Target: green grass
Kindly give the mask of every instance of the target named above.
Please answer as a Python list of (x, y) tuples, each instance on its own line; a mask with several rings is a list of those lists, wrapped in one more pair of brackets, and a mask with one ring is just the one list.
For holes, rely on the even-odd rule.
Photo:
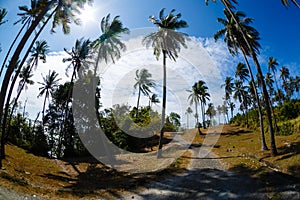
[[(260, 132), (256, 131), (252, 132), (244, 128), (227, 125), (222, 129), (224, 130), (215, 146), (218, 147), (213, 149), (214, 152), (222, 158), (222, 162), (224, 162), (228, 169), (233, 169), (239, 166), (245, 166), (249, 168), (249, 169), (258, 170), (258, 169), (263, 170), (263, 166), (269, 163), (275, 168), (280, 171), (300, 178), (300, 132), (287, 136), (276, 136), (276, 143), (278, 154), (275, 158), (270, 155), (270, 151), (261, 151), (261, 145)], [(266, 134), (266, 142), (269, 147), (269, 134)], [(260, 173), (259, 171), (256, 173)]]

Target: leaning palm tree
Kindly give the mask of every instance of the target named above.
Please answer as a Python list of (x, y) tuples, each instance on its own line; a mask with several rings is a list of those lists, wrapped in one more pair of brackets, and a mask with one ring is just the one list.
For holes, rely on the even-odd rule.
[(141, 93), (146, 96), (149, 96), (149, 93), (151, 93), (151, 88), (155, 87), (156, 85), (153, 79), (151, 79), (152, 75), (153, 74), (149, 73), (147, 69), (144, 68), (140, 70), (136, 70), (136, 76), (135, 78), (136, 82), (134, 85), (134, 89), (138, 89), (138, 95), (137, 104), (137, 108), (136, 106), (137, 112), (136, 116), (138, 119), (138, 110), (139, 106), (140, 98)]
[[(254, 28), (249, 25), (254, 19), (246, 18), (245, 14), (238, 11), (234, 12), (227, 6), (224, 12), (226, 19), (218, 18), (218, 21), (224, 25), (224, 28), (218, 31), (215, 35), (215, 39), (217, 39), (224, 35), (224, 40), (227, 45), (229, 51), (232, 55), (236, 55), (238, 52), (238, 50), (241, 50), (245, 60), (250, 76), (252, 84), (256, 83), (247, 57), (247, 56), (251, 56), (255, 64), (258, 74), (259, 81), (262, 91), (265, 100), (267, 115), (268, 123), (270, 134), (272, 150), (272, 154), (275, 155), (277, 154), (277, 149), (276, 149), (274, 133), (272, 125), (272, 117), (271, 110), (269, 102), (269, 97), (260, 65), (257, 59), (257, 55), (259, 52), (260, 44), (258, 43), (259, 37), (259, 33)], [(256, 85), (253, 85), (256, 100), (258, 106), (258, 110), (260, 122), (260, 126), (262, 142), (262, 149), (265, 150), (267, 149), (264, 136), (263, 120), (261, 108), (260, 101), (257, 90)]]
[[(121, 21), (119, 16), (114, 17), (110, 23), (110, 14), (106, 15), (108, 16), (102, 18), (100, 25), (101, 33), (99, 37), (91, 43), (92, 53), (96, 54), (93, 82), (97, 82), (99, 86), (100, 82), (96, 75), (100, 62), (105, 61), (103, 62), (107, 63), (111, 60), (113, 63), (121, 57), (121, 52), (126, 50), (125, 44), (120, 41), (121, 34), (129, 34), (129, 29), (123, 25)], [(95, 97), (97, 102), (96, 104), (97, 106), (96, 111), (98, 116), (100, 116), (99, 109), (100, 102), (99, 98)], [(95, 95), (100, 96), (100, 91), (98, 88)], [(99, 117), (99, 125), (101, 123)]]
[(127, 49), (126, 48), (125, 44), (120, 41), (120, 38), (121, 34), (127, 34), (129, 33), (129, 29), (123, 26), (123, 24), (120, 20), (120, 16), (118, 16), (114, 17), (112, 21), (110, 23), (110, 14), (106, 15), (108, 16), (102, 18), (100, 25), (100, 28), (102, 33), (96, 40), (92, 42), (92, 47), (93, 47), (96, 54), (96, 59), (94, 71), (95, 75), (97, 71), (99, 66), (100, 61), (105, 61), (107, 64), (110, 59), (115, 64), (115, 60), (120, 58), (121, 56), (121, 51), (125, 51)]
[[(74, 22), (75, 24), (79, 24), (79, 21), (75, 13), (80, 13), (79, 8), (83, 8), (87, 2), (92, 2), (92, 0), (88, 0), (58, 1), (53, 1), (39, 0), (39, 2), (36, 16), (20, 40), (9, 62), (1, 85), (0, 96), (0, 118), (1, 126), (7, 126), (2, 121), (2, 117), (4, 118), (7, 116), (3, 116), (4, 108), (4, 104), (6, 97), (11, 77), (15, 72), (15, 76), (18, 76), (22, 68), (23, 64), (18, 65), (20, 66), (15, 70), (21, 54), (25, 52), (22, 63), (25, 62), (26, 58), (28, 57), (29, 53), (35, 42), (50, 20), (53, 19), (52, 28), (53, 33), (58, 24), (63, 26), (63, 31), (65, 34), (70, 32), (70, 23)], [(2, 160), (4, 152), (2, 150), (4, 147), (4, 142), (1, 137), (1, 145), (0, 166), (1, 169), (2, 165)], [(40, 24), (41, 21), (43, 23), (40, 29), (36, 32), (35, 32)], [(31, 43), (27, 48), (26, 42), (31, 41)], [(34, 33), (35, 35), (32, 40), (29, 40)], [(43, 22), (43, 21), (46, 16), (46, 20)], [(4, 66), (7, 63), (3, 63)], [(4, 135), (4, 133), (1, 134)]]
[[(28, 61), (28, 66), (25, 67), (21, 69), (23, 69), (27, 68), (26, 73), (30, 74), (34, 67), (36, 68), (38, 64), (38, 61), (41, 60), (46, 63), (46, 55), (49, 49), (47, 44), (46, 41), (37, 41), (35, 46), (30, 50), (31, 56)], [(4, 111), (4, 115), (2, 125), (2, 136), (6, 135), (6, 127), (7, 121), (10, 125), (10, 121), (19, 97), (26, 83), (27, 82), (23, 82), (23, 84), (18, 86), (18, 93), (12, 108), (11, 113), (9, 117), (7, 117), (9, 114), (9, 105), (18, 76), (17, 77), (18, 72), (12, 79), (7, 97)], [(25, 61), (24, 59), (19, 65), (19, 61), (17, 64), (18, 64), (16, 68), (22, 72), (20, 67), (22, 66)], [(2, 158), (6, 158), (3, 152), (5, 151), (4, 148), (1, 148), (2, 154), (3, 154)]]
[(38, 97), (45, 95), (44, 100), (42, 114), (42, 118), (44, 121), (45, 114), (44, 116), (45, 110), (46, 102), (54, 92), (57, 87), (58, 87), (59, 81), (58, 76), (59, 74), (54, 71), (51, 72), (50, 69), (48, 75), (45, 76), (47, 77), (43, 77), (43, 82), (37, 82), (42, 85), (39, 89), (40, 91)]
[(162, 141), (164, 133), (165, 116), (166, 104), (166, 61), (167, 57), (168, 57), (175, 62), (182, 45), (186, 49), (186, 40), (188, 39), (187, 35), (176, 31), (181, 28), (185, 28), (188, 27), (187, 22), (183, 20), (178, 20), (182, 17), (180, 13), (174, 14), (175, 10), (173, 8), (167, 16), (164, 15), (164, 9), (162, 9), (159, 14), (159, 19), (155, 18), (154, 16), (150, 16), (149, 19), (157, 28), (158, 26), (158, 31), (148, 35), (143, 39), (143, 43), (148, 47), (152, 46), (154, 50), (154, 54), (158, 60), (161, 54), (163, 57), (163, 89), (162, 112), (162, 127), (160, 135), (158, 150), (157, 157), (159, 158), (161, 157)]
[(17, 14), (17, 15), (21, 17), (19, 20), (14, 23), (14, 25), (18, 24), (19, 23), (23, 24), (21, 28), (17, 34), (9, 48), (7, 53), (4, 59), (2, 66), (1, 65), (0, 76), (1, 76), (3, 70), (6, 62), (11, 51), (16, 42), (20, 35), (27, 26), (27, 30), (28, 29), (30, 25), (35, 19), (38, 16), (39, 10), (41, 6), (41, 2), (37, 0), (31, 0), (31, 2), (30, 7), (26, 6), (19, 6), (19, 9), (21, 12)]

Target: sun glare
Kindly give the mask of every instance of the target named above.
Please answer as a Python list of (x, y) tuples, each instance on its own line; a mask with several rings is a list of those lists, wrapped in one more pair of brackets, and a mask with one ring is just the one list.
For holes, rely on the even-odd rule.
[(86, 4), (83, 9), (80, 10), (81, 13), (79, 17), (80, 17), (80, 19), (83, 24), (83, 25), (87, 25), (88, 23), (93, 21), (95, 17), (95, 9), (91, 6)]

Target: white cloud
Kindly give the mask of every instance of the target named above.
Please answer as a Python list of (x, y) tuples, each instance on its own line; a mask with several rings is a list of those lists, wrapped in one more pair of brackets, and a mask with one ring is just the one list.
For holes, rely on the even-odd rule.
[[(224, 79), (224, 75), (231, 71), (231, 67), (236, 65), (236, 60), (229, 55), (224, 44), (220, 42), (215, 43), (214, 40), (209, 38), (205, 39), (192, 37), (187, 43), (188, 49), (182, 49), (176, 62), (167, 59), (167, 112), (178, 112), (182, 117), (182, 122), (186, 124), (186, 118), (185, 111), (189, 105), (187, 100), (188, 94), (186, 90), (191, 88), (194, 83), (199, 80), (203, 80), (207, 83), (211, 97), (211, 101), (216, 105), (221, 104), (224, 91), (220, 87)], [(157, 83), (155, 90), (161, 101), (162, 70), (162, 59), (156, 60), (151, 48), (147, 49), (141, 44), (142, 36), (137, 37), (126, 40), (127, 51), (123, 55), (115, 64), (101, 64), (98, 71), (101, 78), (102, 89), (101, 92), (102, 102), (105, 107), (110, 107), (114, 104), (119, 103), (129, 103), (129, 105), (136, 106), (137, 92), (133, 88), (136, 69), (146, 68), (152, 73), (152, 77)], [(37, 112), (42, 109), (43, 98), (36, 99), (39, 92), (40, 85), (36, 82), (42, 82), (42, 73), (44, 77), (48, 73), (49, 69), (54, 70), (60, 74), (61, 83), (70, 79), (70, 77), (66, 77), (65, 72), (67, 64), (62, 62), (63, 58), (68, 57), (65, 52), (53, 52), (48, 55), (46, 64), (41, 62), (33, 78), (36, 83), (27, 90), (22, 96), (20, 100), (24, 101), (28, 97), (27, 108), (30, 118), (35, 118)], [(141, 101), (142, 106), (148, 105), (148, 98), (142, 96)], [(194, 124), (194, 118), (190, 116), (190, 126)], [(156, 108), (160, 111), (160, 103)]]

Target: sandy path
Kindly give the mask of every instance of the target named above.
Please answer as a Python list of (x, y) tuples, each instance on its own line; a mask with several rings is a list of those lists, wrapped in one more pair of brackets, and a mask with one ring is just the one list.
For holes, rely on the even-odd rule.
[(201, 153), (208, 153), (206, 157), (200, 159), (199, 152), (200, 148), (192, 148), (192, 163), (186, 173), (173, 176), (160, 181), (151, 183), (145, 188), (132, 192), (126, 192), (120, 199), (131, 199), (140, 200), (145, 199), (149, 200), (156, 199), (154, 200), (192, 199), (225, 199), (270, 199), (270, 195), (274, 195), (274, 191), (278, 192), (281, 198), (279, 199), (300, 199), (300, 195), (296, 188), (300, 186), (291, 184), (285, 185), (281, 185), (279, 189), (271, 192), (268, 189), (265, 183), (262, 183), (259, 179), (244, 175), (240, 175), (231, 171), (226, 170), (223, 164), (219, 160), (217, 156), (203, 147), (201, 149)]

